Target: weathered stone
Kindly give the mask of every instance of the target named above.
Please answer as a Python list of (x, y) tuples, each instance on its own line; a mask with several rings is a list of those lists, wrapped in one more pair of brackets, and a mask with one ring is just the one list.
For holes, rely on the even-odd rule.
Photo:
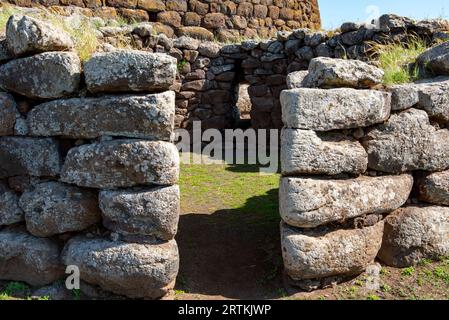
[(399, 16), (394, 14), (385, 14), (380, 17), (379, 18), (379, 26), (381, 31), (386, 32), (402, 31), (406, 30), (406, 28), (412, 25), (413, 25), (414, 21), (406, 17)]
[(209, 13), (207, 14), (206, 14), (203, 20), (204, 27), (208, 29), (216, 29), (225, 27), (225, 16), (221, 13)]
[(194, 12), (186, 12), (183, 17), (183, 24), (186, 26), (200, 26), (201, 24), (201, 16)]
[(61, 181), (86, 187), (101, 188), (130, 187), (140, 185), (167, 185), (176, 183), (179, 175), (179, 157), (177, 149), (175, 145), (167, 142), (155, 141), (131, 140), (112, 140), (114, 141), (84, 145), (71, 149), (68, 154), (61, 173)]
[(443, 122), (449, 123), (449, 81), (445, 77), (442, 82), (438, 77), (436, 81), (432, 81), (424, 82), (414, 85), (413, 87), (417, 93), (419, 100), (417, 107), (426, 111), (430, 118)]
[(157, 12), (165, 10), (165, 4), (163, 0), (138, 0), (137, 6), (140, 8), (141, 8), (150, 12)]
[(95, 98), (76, 98), (65, 100), (57, 100), (38, 105), (28, 114), (27, 120), (30, 136), (62, 136), (72, 138), (94, 138), (105, 135), (112, 136), (118, 136), (170, 141), (172, 138), (174, 127), (175, 101), (175, 93), (171, 91), (158, 94), (146, 95), (132, 95), (110, 96)]
[(390, 176), (372, 177), (364, 176), (354, 179), (331, 180), (330, 178), (282, 178), (279, 192), (280, 200), (280, 213), (283, 220), (290, 225), (302, 228), (313, 228), (333, 222), (340, 222), (367, 214), (382, 214), (391, 212), (406, 203), (413, 186), (413, 177), (409, 175), (401, 175), (397, 176)]
[(429, 174), (416, 182), (420, 201), (421, 200), (430, 203), (440, 205), (445, 205), (449, 206), (449, 171), (445, 171), (441, 172), (437, 172)]
[(154, 189), (134, 190), (106, 191), (100, 192), (99, 199), (100, 205), (103, 215), (103, 224), (110, 230), (126, 235), (137, 235), (152, 236), (164, 240), (168, 240), (173, 239), (176, 234), (179, 217), (180, 203), (179, 186), (175, 186), (152, 188)]
[(191, 38), (187, 36), (182, 36), (174, 40), (174, 46), (175, 48), (193, 50), (197, 50), (200, 44), (200, 40), (199, 42), (197, 39)]
[(288, 74), (286, 81), (288, 89), (293, 89), (300, 88), (304, 87), (304, 80), (308, 74), (308, 71), (298, 71)]
[(309, 130), (290, 129), (286, 128), (282, 130), (281, 143), (281, 156), (282, 174), (285, 176), (290, 175), (313, 174), (336, 175), (343, 173), (358, 174), (364, 173), (367, 168), (368, 158), (367, 154), (361, 144), (357, 141), (345, 135), (336, 133), (319, 133)]
[(177, 32), (178, 36), (185, 36), (200, 40), (211, 41), (214, 39), (214, 34), (208, 30), (204, 28), (191, 26), (192, 27), (186, 26), (188, 27), (181, 27), (177, 29)]
[(63, 260), (66, 265), (76, 265), (80, 268), (81, 279), (88, 283), (98, 285), (105, 290), (132, 298), (160, 298), (173, 288), (179, 265), (179, 260), (177, 244), (174, 240), (158, 244), (142, 244), (119, 242), (114, 242), (99, 238), (89, 239), (80, 237), (69, 240), (64, 250)]
[(210, 58), (215, 58), (219, 57), (220, 53), (221, 46), (218, 43), (214, 42), (203, 42), (199, 45), (198, 49), (199, 53), (204, 56)]
[(391, 96), (389, 93), (371, 90), (339, 89), (331, 89), (327, 90), (319, 89), (300, 89), (283, 90), (280, 96), (282, 108), (282, 118), (286, 126), (292, 128), (306, 129), (318, 131), (328, 131), (338, 129), (345, 129), (370, 126), (377, 123), (381, 123), (388, 119), (390, 112), (390, 102)]
[(428, 116), (424, 111), (415, 109), (409, 109), (399, 114), (395, 114), (384, 124), (376, 126), (367, 133), (363, 140), (363, 144), (368, 154), (368, 167), (375, 170), (392, 173), (397, 173), (416, 170), (441, 171), (449, 168), (449, 131), (445, 129), (443, 130), (436, 130), (429, 122)]
[(41, 286), (46, 285), (60, 278), (64, 273), (64, 269), (60, 262), (60, 248), (56, 243), (49, 239), (35, 237), (18, 228), (7, 228), (0, 231), (0, 279), (4, 280), (23, 281), (34, 286)]
[(157, 21), (166, 25), (168, 25), (175, 28), (181, 27), (182, 23), (180, 14), (178, 12), (174, 11), (162, 11), (157, 14)]
[(166, 9), (169, 10), (184, 12), (188, 11), (187, 10), (187, 1), (185, 0), (166, 0)]
[(0, 85), (3, 89), (23, 95), (30, 98), (53, 99), (69, 95), (76, 91), (79, 85), (81, 68), (79, 58), (75, 53), (67, 52), (46, 52), (29, 57), (13, 60), (1, 66), (0, 67)]
[(39, 53), (49, 51), (63, 51), (72, 49), (74, 44), (69, 35), (64, 31), (50, 24), (28, 16), (13, 15), (9, 19), (6, 26), (6, 38), (8, 46), (11, 52), (18, 56), (26, 54)]
[(84, 64), (84, 71), (88, 90), (93, 93), (100, 92), (147, 91), (167, 90), (172, 85), (175, 80), (176, 72), (176, 59), (165, 54), (157, 53), (150, 53), (134, 50), (119, 50), (119, 51), (95, 54), (91, 59)]
[(384, 239), (378, 257), (388, 265), (396, 267), (406, 267), (417, 264), (424, 259), (436, 259), (449, 255), (449, 208), (445, 207), (429, 206), (418, 207), (417, 205), (398, 209), (386, 218), (385, 223)]
[(6, 93), (0, 92), (0, 136), (9, 135), (14, 135), (14, 128), (16, 120), (18, 116), (18, 112), (14, 98), (10, 95)]
[(356, 60), (352, 60), (336, 59), (323, 57), (319, 57), (314, 59), (310, 62), (308, 75), (305, 80), (306, 86), (312, 88), (316, 87), (327, 88), (343, 87), (360, 88), (370, 88), (381, 83), (384, 73), (382, 70), (367, 63)]
[(99, 222), (101, 219), (100, 211), (98, 207), (98, 199), (97, 194), (89, 190), (84, 190), (74, 186), (67, 185), (57, 182), (45, 182), (35, 186), (33, 190), (26, 192), (21, 196), (19, 204), (25, 214), (27, 229), (32, 235), (40, 237), (47, 237), (68, 232), (81, 231)]
[(19, 198), (15, 192), (10, 189), (6, 184), (0, 181), (0, 226), (14, 224), (23, 221), (24, 217), (23, 212), (19, 206)]
[(444, 42), (441, 44), (436, 46), (429, 49), (419, 56), (417, 60), (418, 64), (429, 70), (437, 75), (449, 75), (449, 42)]
[(149, 37), (152, 35), (153, 35), (154, 30), (152, 24), (148, 22), (142, 22), (133, 27), (133, 33), (138, 35), (141, 37)]
[(414, 106), (419, 102), (419, 95), (415, 85), (406, 84), (404, 85), (396, 85), (388, 88), (392, 95), (391, 98), (391, 109), (394, 111), (398, 111), (405, 110)]
[(6, 39), (2, 39), (1, 41), (0, 39), (0, 63), (4, 63), (5, 62), (13, 59), (14, 57), (14, 56), (9, 50)]
[(61, 165), (61, 157), (59, 151), (58, 144), (54, 139), (15, 137), (5, 137), (0, 137), (0, 178), (22, 175), (55, 177), (59, 174)]
[(285, 224), (281, 224), (282, 247), (282, 251), (286, 272), (293, 280), (314, 279), (333, 276), (343, 276), (356, 275), (362, 273), (369, 264), (373, 262), (380, 248), (382, 241), (384, 223), (380, 222), (373, 226), (361, 229), (345, 230), (333, 230), (321, 229), (303, 230), (292, 228)]

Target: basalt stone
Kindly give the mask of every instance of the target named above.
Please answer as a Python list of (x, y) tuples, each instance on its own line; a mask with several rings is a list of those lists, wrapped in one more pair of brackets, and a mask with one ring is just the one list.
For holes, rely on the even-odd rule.
[(363, 140), (363, 144), (368, 154), (368, 167), (375, 170), (391, 173), (398, 173), (417, 170), (434, 171), (441, 171), (449, 168), (449, 131), (446, 129), (438, 130), (430, 124), (428, 117), (425, 111), (414, 109), (409, 109), (401, 113), (392, 115), (390, 119), (384, 124), (379, 125), (368, 131)]
[(419, 199), (426, 202), (439, 205), (444, 205), (449, 206), (449, 171), (445, 171), (439, 172), (432, 173), (420, 179), (416, 183), (419, 195)]
[(285, 125), (290, 128), (294, 128), (321, 131), (327, 131), (339, 129), (346, 129), (370, 126), (377, 123), (381, 123), (388, 119), (390, 115), (390, 106), (391, 94), (385, 92), (370, 90), (358, 90), (347, 88), (323, 90), (325, 89), (312, 89), (298, 88), (300, 89), (283, 90), (280, 96), (282, 108), (282, 118)]
[(289, 129), (285, 128), (282, 132), (281, 141), (281, 158), (282, 174), (285, 176), (291, 175), (312, 174), (337, 175), (342, 173), (359, 174), (363, 173), (367, 170), (368, 157), (366, 152), (359, 142), (347, 136), (337, 133), (319, 133), (309, 130)]
[(95, 55), (88, 61), (84, 65), (84, 71), (87, 87), (89, 91), (94, 93), (101, 92), (151, 91), (159, 91), (166, 90), (174, 83), (177, 69), (176, 66), (176, 59), (165, 54), (157, 53), (151, 53), (134, 50), (120, 50), (112, 52), (100, 53)]
[(437, 78), (436, 81), (429, 81), (416, 84), (414, 88), (417, 93), (419, 99), (417, 107), (424, 110), (428, 113), (429, 117), (435, 120), (447, 123), (449, 122), (449, 82), (447, 78), (443, 78), (441, 82), (439, 78)]
[(20, 199), (20, 206), (25, 213), (25, 218), (28, 231), (32, 234), (39, 237), (47, 237), (68, 232), (81, 231), (99, 222), (101, 219), (100, 211), (98, 207), (98, 197), (95, 192), (57, 182), (47, 182), (36, 185), (33, 189), (23, 194)]
[(14, 224), (23, 221), (24, 217), (23, 212), (19, 206), (19, 198), (17, 194), (12, 190), (4, 183), (0, 181), (0, 226)]
[(61, 156), (59, 152), (58, 144), (55, 140), (48, 138), (3, 137), (2, 137), (0, 139), (0, 178), (4, 178), (21, 175), (55, 177), (59, 174), (61, 166)]
[(51, 24), (44, 22), (28, 16), (24, 16), (12, 15), (9, 19), (6, 25), (6, 38), (9, 50), (17, 56), (28, 54), (39, 53), (49, 51), (65, 51), (73, 48), (74, 44), (69, 35), (64, 31)]
[(305, 80), (307, 86), (312, 88), (317, 87), (326, 88), (347, 87), (364, 89), (369, 88), (381, 83), (384, 73), (382, 70), (367, 63), (356, 60), (332, 59), (334, 58), (319, 57), (312, 60), (309, 66), (309, 73)]
[(386, 218), (384, 236), (381, 248), (378, 257), (388, 265), (401, 268), (415, 265), (424, 259), (436, 259), (449, 255), (449, 208), (445, 207), (431, 206), (425, 207), (411, 206), (398, 209)]
[(6, 228), (0, 231), (0, 279), (5, 280), (18, 281), (22, 281), (34, 286), (42, 286), (50, 284), (64, 275), (64, 269), (60, 261), (60, 249), (58, 245), (50, 239), (34, 237), (22, 229), (16, 228)]
[(429, 70), (437, 75), (449, 75), (449, 42), (444, 42), (441, 44), (436, 46), (429, 49), (419, 56), (417, 60), (418, 64)]
[(103, 215), (103, 222), (106, 227), (111, 230), (126, 235), (134, 235), (153, 236), (160, 239), (167, 240), (173, 239), (176, 234), (179, 217), (180, 201), (179, 187), (176, 185), (167, 187), (159, 187), (151, 189), (137, 190), (101, 191), (99, 197), (100, 205)]
[(65, 100), (57, 100), (38, 105), (28, 113), (27, 122), (30, 136), (62, 136), (72, 138), (85, 138), (90, 139), (105, 135), (170, 141), (172, 137), (174, 128), (175, 100), (175, 93), (171, 91), (158, 94), (144, 95), (133, 95), (105, 96), (97, 98), (76, 98)]
[(419, 95), (415, 85), (411, 84), (406, 84), (404, 85), (397, 85), (389, 87), (388, 90), (392, 93), (391, 100), (391, 107), (392, 111), (398, 111), (405, 110), (414, 106), (419, 102)]
[(344, 276), (357, 275), (365, 271), (366, 267), (373, 262), (381, 246), (384, 224), (382, 221), (372, 226), (361, 229), (355, 229), (337, 230), (322, 228), (307, 230), (296, 229), (283, 223), (281, 224), (282, 252), (286, 273), (294, 280), (314, 279), (335, 276)]
[(354, 179), (347, 179), (335, 180), (320, 177), (314, 178), (282, 178), (279, 192), (280, 200), (280, 213), (283, 220), (290, 225), (302, 228), (313, 228), (333, 222), (340, 222), (364, 215), (389, 213), (405, 204), (413, 186), (413, 176), (405, 174), (406, 175), (392, 176), (370, 177), (364, 176)]
[(74, 93), (79, 87), (81, 69), (80, 60), (75, 53), (67, 52), (46, 52), (29, 57), (13, 60), (1, 66), (0, 67), (0, 87), (4, 89), (30, 98), (43, 99), (54, 99), (63, 97)]
[(157, 141), (129, 140), (113, 140), (113, 141), (84, 145), (71, 149), (68, 154), (61, 173), (61, 181), (86, 187), (103, 188), (130, 187), (140, 185), (167, 185), (174, 184), (178, 181), (179, 173), (179, 157), (177, 149), (175, 145), (167, 142)]
[(6, 39), (2, 39), (1, 41), (0, 39), (0, 63), (4, 63), (5, 62), (13, 59), (14, 57), (14, 56), (9, 50)]
[(179, 266), (179, 260), (177, 244), (174, 240), (162, 243), (152, 244), (143, 244), (119, 242), (113, 242), (108, 240), (97, 238), (90, 239), (82, 237), (77, 237), (70, 240), (64, 249), (63, 260), (66, 265), (76, 265), (80, 268), (81, 279), (88, 283), (100, 286), (104, 290), (132, 298), (160, 298), (173, 288)]
[(0, 136), (9, 135), (14, 135), (14, 128), (16, 120), (18, 116), (18, 112), (14, 98), (10, 95), (6, 93), (0, 92)]

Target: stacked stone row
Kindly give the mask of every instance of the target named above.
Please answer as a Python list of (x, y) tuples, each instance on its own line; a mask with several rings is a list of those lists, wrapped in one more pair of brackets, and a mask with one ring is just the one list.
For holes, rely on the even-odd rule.
[[(108, 0), (104, 1), (98, 0), (40, 0), (38, 4), (50, 7), (56, 12), (65, 13), (72, 11), (72, 6), (80, 7), (81, 12), (87, 15), (94, 15), (106, 18), (114, 18), (121, 16), (131, 21), (149, 21), (154, 22), (157, 29), (171, 37), (175, 34), (179, 36), (186, 35), (199, 37), (205, 40), (213, 40), (215, 36), (221, 41), (226, 41), (233, 38), (244, 37), (258, 37), (266, 38), (273, 35), (279, 30), (291, 30), (296, 28), (307, 27), (313, 29), (319, 29), (321, 25), (317, 0), (252, 0), (232, 1), (216, 0), (212, 1), (194, 0)], [(9, 0), (10, 3), (22, 6), (32, 6), (34, 1), (26, 0)]]
[(179, 216), (179, 158), (176, 146), (172, 142), (174, 137), (175, 93), (167, 90), (174, 83), (176, 72), (176, 59), (164, 54), (135, 51), (122, 51), (96, 54), (82, 65), (76, 54), (70, 51), (74, 47), (69, 35), (43, 22), (24, 16), (11, 16), (6, 27), (6, 45), (14, 59), (0, 66), (0, 123), (0, 279), (26, 282), (33, 286), (45, 286), (63, 278), (66, 266), (78, 266), (82, 283), (81, 289), (91, 285), (116, 294), (134, 298), (159, 298), (173, 287), (178, 270), (179, 258), (175, 237)]
[[(418, 263), (423, 258), (433, 259), (449, 254), (449, 209), (442, 207), (417, 206), (411, 193), (414, 185), (414, 171), (440, 171), (448, 168), (449, 145), (447, 141), (448, 130), (437, 130), (431, 125), (427, 112), (416, 109), (409, 109), (398, 114), (398, 89), (388, 92), (378, 89), (384, 72), (364, 62), (326, 58), (312, 59), (308, 72), (299, 72), (289, 75), (288, 82), (291, 89), (281, 92), (282, 115), (284, 124), (281, 140), (281, 157), (282, 175), (279, 194), (280, 200), (282, 251), (286, 272), (292, 283), (307, 288), (316, 287), (362, 273), (378, 257), (388, 265), (401, 267)], [(415, 188), (422, 189), (422, 182), (416, 181)]]

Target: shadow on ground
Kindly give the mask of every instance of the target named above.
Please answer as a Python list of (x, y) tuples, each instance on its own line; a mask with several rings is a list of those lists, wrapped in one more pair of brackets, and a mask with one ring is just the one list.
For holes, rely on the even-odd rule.
[(186, 212), (181, 215), (178, 234), (176, 239), (179, 246), (181, 264), (176, 288), (177, 292), (184, 292), (185, 298), (193, 298), (197, 295), (226, 299), (270, 299), (282, 297), (284, 293), (282, 282), (282, 264), (279, 234), (279, 219), (276, 210), (275, 214), (268, 215), (257, 209), (277, 201), (278, 189), (272, 189), (266, 195), (249, 198), (243, 208), (216, 211), (212, 213), (196, 213)]

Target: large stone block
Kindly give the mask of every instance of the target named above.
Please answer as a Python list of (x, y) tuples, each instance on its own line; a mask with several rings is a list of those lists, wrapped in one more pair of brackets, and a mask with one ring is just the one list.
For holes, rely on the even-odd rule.
[(320, 133), (309, 130), (291, 129), (286, 128), (282, 130), (281, 141), (281, 160), (282, 174), (285, 176), (290, 175), (313, 174), (336, 175), (343, 173), (358, 174), (364, 173), (367, 169), (368, 157), (366, 151), (359, 142), (350, 137), (337, 133)]
[(437, 259), (449, 255), (449, 208), (433, 206), (425, 207), (412, 206), (410, 207), (400, 208), (386, 218), (384, 236), (381, 248), (378, 257), (388, 265), (396, 267), (406, 267), (417, 264), (423, 259)]
[(0, 231), (0, 279), (4, 280), (23, 281), (34, 286), (44, 286), (57, 280), (64, 275), (64, 269), (60, 260), (60, 248), (56, 243), (49, 239), (35, 237), (18, 228), (6, 228)]
[(61, 166), (61, 156), (59, 152), (58, 144), (55, 140), (48, 138), (3, 137), (2, 137), (0, 139), (0, 178), (3, 178), (24, 175), (50, 177), (54, 177), (59, 174)]
[(93, 93), (102, 92), (151, 91), (157, 91), (168, 90), (175, 80), (177, 65), (176, 59), (165, 54), (157, 53), (151, 53), (134, 50), (120, 50), (118, 51), (95, 54), (91, 59), (84, 64), (84, 71), (88, 90)]
[(398, 114), (394, 114), (385, 124), (379, 125), (370, 130), (364, 138), (363, 143), (368, 154), (368, 167), (375, 170), (391, 173), (398, 173), (415, 170), (440, 171), (449, 168), (449, 131), (446, 129), (438, 130), (430, 124), (428, 117), (425, 111), (414, 109), (410, 109)]
[(6, 93), (0, 92), (0, 136), (9, 135), (14, 135), (14, 127), (16, 120), (18, 116), (18, 112), (14, 98), (10, 95)]
[(419, 56), (417, 60), (418, 63), (432, 72), (438, 75), (449, 75), (449, 42), (444, 42), (441, 44), (436, 46), (429, 49)]
[(76, 231), (81, 231), (99, 222), (101, 219), (100, 211), (98, 207), (98, 197), (95, 192), (57, 182), (46, 182), (37, 185), (31, 190), (24, 193), (20, 199), (20, 206), (25, 213), (25, 218), (28, 231), (35, 236), (44, 237), (49, 237), (53, 235)]
[(54, 99), (63, 97), (74, 93), (79, 87), (81, 69), (80, 60), (75, 53), (67, 52), (46, 52), (29, 57), (17, 59), (0, 66), (0, 86), (4, 89), (30, 98), (41, 99)]
[(373, 262), (381, 246), (384, 224), (382, 221), (373, 226), (360, 229), (336, 230), (319, 229), (307, 230), (303, 230), (292, 228), (285, 224), (281, 224), (282, 252), (285, 268), (288, 275), (294, 280), (314, 279), (335, 276), (343, 276), (356, 275), (363, 272), (369, 264)]
[(391, 94), (384, 92), (371, 90), (339, 89), (307, 89), (302, 88), (282, 91), (280, 98), (282, 109), (282, 117), (285, 127), (319, 131), (328, 131), (340, 129), (346, 129), (369, 126), (386, 121), (390, 114), (390, 106)]
[(74, 44), (70, 37), (71, 36), (61, 29), (53, 25), (28, 16), (13, 15), (9, 19), (6, 25), (6, 41), (11, 52), (18, 56), (28, 54), (39, 53), (49, 51), (64, 51), (72, 49)]
[(440, 79), (436, 77), (436, 80), (422, 82), (418, 84), (414, 85), (414, 87), (419, 99), (417, 107), (424, 110), (428, 113), (429, 117), (440, 122), (449, 123), (449, 82), (447, 78)]
[(439, 205), (444, 205), (449, 206), (449, 171), (445, 171), (439, 172), (432, 173), (418, 180), (416, 184), (418, 192), (419, 199), (426, 202)]
[(405, 174), (397, 176), (369, 177), (365, 176), (354, 179), (333, 180), (329, 178), (282, 178), (279, 193), (280, 213), (283, 220), (290, 225), (303, 228), (312, 228), (334, 222), (343, 222), (349, 219), (368, 214), (381, 214), (388, 213), (400, 207), (406, 202), (413, 187), (413, 176)]
[(61, 181), (86, 187), (101, 188), (131, 187), (141, 185), (169, 185), (174, 184), (178, 181), (179, 173), (179, 155), (175, 145), (167, 142), (155, 141), (131, 140), (114, 140), (114, 141), (85, 145), (71, 149), (68, 154), (61, 173)]
[(14, 224), (23, 221), (24, 217), (23, 212), (19, 206), (19, 198), (17, 194), (7, 186), (7, 184), (0, 181), (0, 226)]
[(160, 94), (146, 95), (131, 95), (107, 96), (96, 98), (76, 98), (65, 100), (57, 100), (38, 105), (29, 112), (27, 119), (29, 134), (33, 136), (62, 136), (72, 138), (94, 138), (104, 135), (171, 141), (174, 128), (175, 102), (175, 92), (168, 91)]
[(106, 227), (111, 230), (126, 235), (134, 235), (153, 236), (160, 239), (167, 240), (173, 239), (176, 234), (179, 217), (180, 201), (179, 187), (176, 185), (167, 187), (160, 187), (152, 189), (136, 190), (101, 191), (99, 197), (100, 207), (103, 214), (103, 222)]
[(88, 283), (97, 285), (105, 290), (132, 298), (159, 298), (165, 295), (173, 287), (178, 272), (179, 260), (177, 244), (174, 240), (158, 244), (142, 244), (119, 242), (113, 242), (108, 240), (96, 238), (92, 239), (78, 237), (70, 240), (64, 249), (63, 260), (66, 265), (76, 265), (80, 268), (81, 279)]
[(313, 88), (317, 87), (322, 88), (329, 88), (346, 87), (363, 89), (364, 88), (368, 89), (381, 83), (384, 73), (382, 70), (376, 67), (362, 61), (354, 60), (335, 59), (324, 57), (317, 57), (319, 58), (312, 59), (309, 65), (309, 72), (304, 81), (307, 87)]

